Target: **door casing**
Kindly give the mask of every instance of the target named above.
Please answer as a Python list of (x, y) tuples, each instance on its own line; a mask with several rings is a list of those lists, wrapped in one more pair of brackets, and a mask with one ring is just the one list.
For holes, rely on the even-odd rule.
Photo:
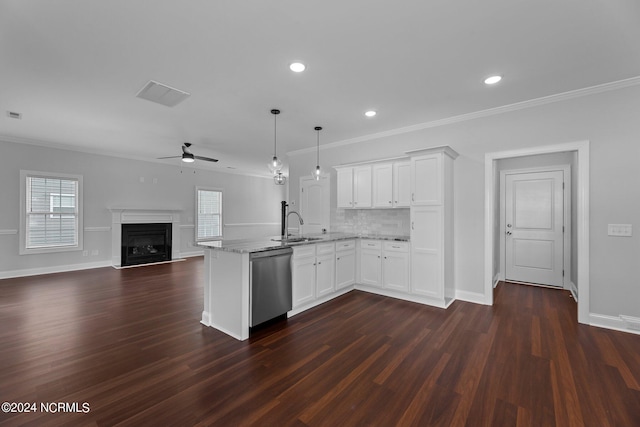
[[(547, 172), (562, 171), (565, 187), (563, 197), (564, 212), (563, 213), (565, 230), (563, 236), (563, 268), (565, 273), (563, 279), (563, 289), (570, 289), (571, 277), (571, 182), (571, 169), (570, 165), (560, 165), (556, 166), (527, 168), (500, 171), (500, 192), (499, 196), (500, 204), (500, 230), (506, 230), (506, 222), (505, 218), (506, 210), (505, 198), (506, 178), (507, 175), (526, 173)], [(500, 268), (499, 273), (501, 278), (506, 278), (506, 249), (505, 238), (504, 234), (500, 240)]]
[(576, 200), (577, 260), (578, 316), (578, 323), (590, 324), (590, 296), (589, 259), (590, 255), (589, 244), (589, 223), (589, 162), (590, 152), (588, 139), (576, 142), (511, 150), (498, 152), (485, 153), (485, 212), (484, 281), (484, 304), (493, 306), (493, 285), (496, 278), (494, 274), (494, 259), (499, 256), (499, 251), (494, 251), (496, 217), (499, 213), (495, 206), (497, 196), (495, 186), (498, 178), (497, 161), (502, 159), (550, 153), (577, 152), (577, 165)]

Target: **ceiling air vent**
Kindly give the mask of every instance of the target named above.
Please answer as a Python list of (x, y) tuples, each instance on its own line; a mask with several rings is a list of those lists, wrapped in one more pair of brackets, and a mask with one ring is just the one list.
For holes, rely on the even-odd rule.
[(17, 112), (9, 111), (7, 111), (7, 116), (14, 119), (20, 119), (22, 118), (22, 114)]
[(173, 107), (191, 95), (186, 92), (176, 89), (155, 81), (151, 80), (137, 93), (136, 97), (164, 105), (169, 107)]

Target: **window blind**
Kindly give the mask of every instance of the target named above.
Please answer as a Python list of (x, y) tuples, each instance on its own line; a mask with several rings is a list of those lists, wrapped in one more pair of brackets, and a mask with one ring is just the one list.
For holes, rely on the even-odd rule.
[(222, 191), (197, 189), (197, 213), (196, 236), (196, 240), (203, 240), (216, 238), (220, 238), (222, 234), (221, 216), (222, 210)]
[(25, 244), (27, 249), (44, 248), (78, 245), (78, 181), (73, 179), (66, 179), (32, 176), (27, 176), (26, 189), (26, 240)]

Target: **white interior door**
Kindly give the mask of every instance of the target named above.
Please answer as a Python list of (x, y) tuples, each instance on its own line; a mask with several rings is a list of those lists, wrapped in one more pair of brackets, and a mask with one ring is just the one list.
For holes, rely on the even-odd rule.
[(304, 177), (300, 179), (300, 213), (304, 222), (299, 231), (303, 234), (321, 233), (323, 229), (329, 230), (330, 214), (330, 188), (328, 176), (323, 176), (317, 181), (311, 177)]
[(550, 171), (512, 174), (505, 175), (505, 245), (506, 267), (505, 278), (508, 280), (563, 287), (563, 267), (564, 253), (563, 249), (564, 215), (563, 171)]

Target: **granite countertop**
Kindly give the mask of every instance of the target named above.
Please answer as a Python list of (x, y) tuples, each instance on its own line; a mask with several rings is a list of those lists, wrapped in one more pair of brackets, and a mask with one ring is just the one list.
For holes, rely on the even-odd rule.
[(280, 236), (266, 237), (262, 237), (254, 239), (228, 240), (199, 242), (198, 245), (209, 249), (240, 253), (250, 253), (298, 246), (319, 243), (351, 239), (370, 239), (381, 240), (404, 241), (409, 241), (409, 236), (378, 235), (368, 234), (354, 234), (333, 232), (335, 233), (317, 234), (310, 234), (302, 236), (290, 236), (289, 239), (301, 237), (309, 238), (311, 240), (298, 242), (285, 242), (275, 241), (271, 239), (280, 239)]

